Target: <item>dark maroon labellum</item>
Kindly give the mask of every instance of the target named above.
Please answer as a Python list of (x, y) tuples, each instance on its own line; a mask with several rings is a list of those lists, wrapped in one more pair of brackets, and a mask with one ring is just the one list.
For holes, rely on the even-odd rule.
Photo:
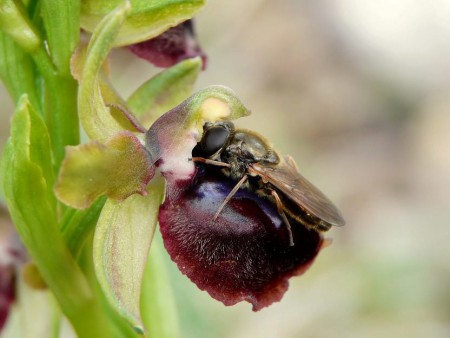
[(268, 200), (246, 189), (240, 189), (223, 209), (217, 219), (213, 222), (214, 214), (236, 183), (222, 175), (219, 169), (204, 168), (199, 164), (194, 179), (189, 181), (168, 182), (166, 199), (159, 212), (159, 221), (166, 249), (181, 271), (189, 277), (200, 289), (208, 292), (211, 296), (227, 305), (232, 305), (242, 301), (250, 302), (253, 306), (253, 310), (257, 311), (281, 299), (288, 288), (288, 279), (293, 276), (302, 274), (311, 264), (322, 246), (323, 238), (317, 231), (309, 230), (294, 220), (290, 219), (295, 246), (289, 246), (289, 234), (275, 206)]
[(20, 267), (27, 259), (27, 254), (25, 249), (13, 227), (7, 211), (1, 204), (0, 207), (0, 332), (7, 320), (12, 306), (16, 297), (16, 279), (17, 273)]
[(130, 50), (139, 57), (148, 61), (158, 67), (162, 67), (164, 68), (172, 66), (181, 61), (189, 58), (193, 58), (198, 56), (202, 58), (203, 65), (203, 69), (206, 69), (207, 58), (206, 54), (203, 52), (196, 38), (192, 20), (189, 20), (169, 29), (160, 35), (152, 39), (129, 46)]
[(14, 274), (15, 272), (13, 267), (7, 266), (9, 267), (0, 266), (0, 330), (2, 329), (7, 319), (9, 314), (10, 308), (15, 299), (15, 281)]

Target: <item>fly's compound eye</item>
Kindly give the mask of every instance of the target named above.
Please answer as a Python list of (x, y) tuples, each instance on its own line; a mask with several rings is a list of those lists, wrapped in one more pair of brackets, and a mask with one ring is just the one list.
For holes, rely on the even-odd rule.
[(212, 126), (205, 130), (201, 143), (201, 147), (205, 156), (210, 157), (216, 153), (226, 144), (228, 139), (230, 135), (230, 130), (224, 126)]

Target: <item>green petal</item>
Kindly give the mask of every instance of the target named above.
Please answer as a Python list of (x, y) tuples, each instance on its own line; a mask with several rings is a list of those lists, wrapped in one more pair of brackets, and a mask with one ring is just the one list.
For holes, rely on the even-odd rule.
[(107, 56), (111, 50), (113, 42), (118, 32), (130, 10), (130, 6), (129, 2), (125, 1), (101, 21), (94, 32), (88, 47), (84, 62), (84, 52), (82, 48), (78, 49), (72, 61), (72, 71), (75, 77), (79, 77), (80, 84), (78, 100), (80, 121), (89, 138), (104, 142), (115, 134), (127, 128), (127, 122), (124, 123), (123, 115), (113, 111), (107, 106), (107, 102), (117, 105), (123, 101), (118, 96), (113, 89), (107, 91), (109, 102), (103, 97), (102, 89), (109, 89), (110, 86), (102, 76), (102, 68)]
[[(106, 61), (100, 68), (95, 70), (98, 74), (96, 79), (101, 95), (99, 98), (103, 103), (102, 110), (110, 112), (105, 115), (95, 115), (87, 114), (84, 110), (80, 112), (82, 122), (86, 129), (93, 131), (95, 134), (91, 132), (90, 136), (99, 139), (106, 139), (105, 135), (112, 135), (114, 130), (118, 131), (123, 130), (127, 130), (135, 132), (145, 133), (146, 130), (142, 125), (138, 119), (131, 113), (124, 99), (122, 99), (109, 80), (107, 73), (110, 73)], [(71, 72), (74, 78), (81, 82), (82, 73), (86, 63), (87, 45), (82, 43), (77, 48), (71, 59)], [(105, 123), (100, 131), (94, 123), (99, 123), (100, 119)]]
[(201, 138), (203, 130), (203, 126), (205, 122), (211, 122), (236, 119), (250, 114), (250, 112), (242, 103), (231, 89), (223, 86), (211, 86), (194, 94), (188, 99), (159, 118), (151, 127), (146, 135), (146, 145), (153, 163), (162, 159), (159, 169), (165, 175), (167, 179), (184, 180), (189, 179), (194, 171), (194, 164), (189, 160), (192, 156), (192, 150)]
[[(115, 46), (121, 46), (128, 45), (150, 39), (160, 34), (169, 28), (174, 26), (193, 17), (198, 10), (205, 4), (205, 0), (131, 0), (131, 13), (125, 22), (118, 35), (115, 42)], [(92, 32), (101, 19), (124, 0), (81, 0), (81, 25), (83, 29)]]
[(164, 180), (160, 177), (154, 179), (148, 187), (148, 196), (133, 195), (122, 202), (108, 200), (103, 209), (98, 222), (94, 238), (94, 261), (97, 277), (107, 297), (113, 306), (134, 326), (136, 331), (140, 332), (144, 331), (139, 308), (140, 303), (141, 285), (146, 261), (156, 225), (159, 206), (162, 202), (164, 191)]
[(88, 207), (99, 197), (104, 195), (117, 200), (122, 200), (135, 193), (146, 194), (146, 185), (154, 175), (154, 170), (149, 160), (147, 152), (136, 137), (129, 132), (123, 132), (114, 136), (104, 145), (96, 141), (78, 146), (67, 146), (66, 151), (66, 157), (63, 162), (55, 189), (57, 197), (66, 204), (73, 207), (82, 209)]
[(174, 66), (161, 72), (140, 86), (130, 97), (127, 102), (130, 108), (143, 124), (148, 129), (155, 120), (163, 114), (180, 103), (191, 95), (194, 85), (202, 66), (201, 58), (192, 58), (180, 62)]

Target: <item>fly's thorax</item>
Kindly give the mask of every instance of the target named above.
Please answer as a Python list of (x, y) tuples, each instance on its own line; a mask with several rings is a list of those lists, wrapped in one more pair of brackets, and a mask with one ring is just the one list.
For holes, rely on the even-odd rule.
[(279, 156), (276, 153), (269, 145), (267, 141), (257, 134), (246, 130), (236, 130), (231, 136), (228, 143), (221, 152), (220, 156), (222, 161), (231, 164), (231, 176), (238, 179), (247, 173), (249, 165), (253, 163), (259, 163), (273, 165), (280, 162)]
[(241, 159), (241, 160), (253, 163), (258, 162), (268, 162), (266, 163), (276, 164), (280, 162), (278, 155), (273, 150), (266, 140), (261, 136), (253, 132), (242, 130), (237, 130), (231, 136), (228, 144), (223, 152), (223, 157), (234, 156)]
[(248, 162), (246, 161), (242, 161), (238, 158), (232, 157), (232, 159), (228, 162), (231, 166), (229, 170), (230, 172), (230, 177), (235, 180), (240, 180), (243, 176), (247, 174), (247, 168)]

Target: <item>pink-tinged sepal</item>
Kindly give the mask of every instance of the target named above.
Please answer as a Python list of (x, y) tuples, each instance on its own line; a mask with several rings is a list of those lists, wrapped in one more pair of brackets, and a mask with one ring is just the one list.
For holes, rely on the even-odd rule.
[(249, 110), (245, 107), (232, 90), (223, 86), (210, 86), (198, 92), (156, 120), (146, 134), (146, 146), (152, 161), (157, 166), (168, 182), (188, 180), (193, 177), (195, 170), (194, 164), (191, 160), (193, 149), (202, 136), (204, 123), (236, 119), (250, 114)]
[(130, 50), (139, 57), (148, 61), (156, 66), (165, 68), (170, 67), (185, 59), (200, 57), (202, 60), (203, 69), (205, 69), (207, 64), (207, 57), (198, 43), (194, 29), (193, 20), (189, 20), (169, 29), (158, 36), (146, 41), (128, 46)]

